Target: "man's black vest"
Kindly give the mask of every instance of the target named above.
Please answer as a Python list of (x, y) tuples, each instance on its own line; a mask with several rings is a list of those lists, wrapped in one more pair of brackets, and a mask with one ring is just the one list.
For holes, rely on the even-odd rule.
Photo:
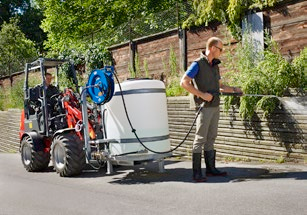
[[(219, 88), (220, 90), (219, 84), (220, 76), (218, 64), (221, 62), (217, 59), (212, 60), (212, 65), (209, 63), (206, 56), (203, 55), (198, 59), (194, 61), (197, 62), (199, 67), (199, 71), (193, 80), (193, 83), (196, 88), (203, 92), (207, 92), (213, 94), (214, 96), (213, 100), (210, 102), (206, 102), (204, 107), (215, 107), (219, 106), (220, 102), (219, 93)], [(198, 97), (194, 96), (194, 100), (196, 107), (200, 105), (203, 101), (203, 100)]]

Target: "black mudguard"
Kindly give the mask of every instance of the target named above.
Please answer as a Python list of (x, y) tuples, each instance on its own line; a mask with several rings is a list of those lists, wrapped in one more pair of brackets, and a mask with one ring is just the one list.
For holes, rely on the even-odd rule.
[(25, 136), (29, 136), (32, 140), (34, 147), (33, 149), (37, 152), (40, 151), (44, 151), (45, 147), (44, 141), (44, 137), (38, 133), (33, 131), (32, 132), (28, 132), (24, 133), (21, 139), (22, 140)]

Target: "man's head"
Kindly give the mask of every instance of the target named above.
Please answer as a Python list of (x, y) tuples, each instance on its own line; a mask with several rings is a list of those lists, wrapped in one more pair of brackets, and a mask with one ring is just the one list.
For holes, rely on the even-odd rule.
[(45, 82), (47, 87), (51, 84), (52, 80), (52, 78), (53, 78), (51, 73), (45, 73)]
[(218, 58), (221, 54), (223, 50), (223, 43), (221, 39), (217, 37), (212, 37), (208, 39), (206, 46), (206, 50), (207, 54), (211, 54), (213, 58)]

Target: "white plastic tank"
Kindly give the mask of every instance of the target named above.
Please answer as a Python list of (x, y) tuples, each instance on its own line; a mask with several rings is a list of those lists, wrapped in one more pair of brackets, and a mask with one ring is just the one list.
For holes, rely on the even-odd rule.
[[(127, 111), (133, 126), (138, 136), (147, 148), (161, 152), (170, 150), (169, 131), (167, 109), (167, 103), (165, 91), (165, 86), (163, 82), (156, 80), (144, 79), (138, 80), (133, 79), (122, 82), (121, 86)], [(112, 155), (119, 155), (132, 152), (142, 151), (144, 148), (137, 140), (131, 128), (126, 116), (118, 83), (116, 84), (113, 99), (105, 105), (106, 113), (105, 118), (107, 139), (115, 139), (117, 143), (110, 143), (110, 150)], [(148, 154), (152, 154), (152, 152), (148, 152)]]

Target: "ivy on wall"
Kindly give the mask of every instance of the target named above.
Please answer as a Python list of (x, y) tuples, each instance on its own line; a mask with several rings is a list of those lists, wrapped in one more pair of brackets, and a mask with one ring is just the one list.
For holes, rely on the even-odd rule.
[(255, 10), (273, 6), (277, 3), (282, 1), (280, 0), (264, 0), (266, 1), (260, 0), (193, 0), (193, 12), (182, 25), (183, 28), (189, 28), (193, 26), (208, 25), (209, 22), (214, 21), (219, 21), (223, 23), (226, 23), (231, 32), (232, 32), (233, 36), (238, 37), (240, 36), (240, 32), (241, 26), (240, 28), (241, 21), (245, 14), (249, 10)]

